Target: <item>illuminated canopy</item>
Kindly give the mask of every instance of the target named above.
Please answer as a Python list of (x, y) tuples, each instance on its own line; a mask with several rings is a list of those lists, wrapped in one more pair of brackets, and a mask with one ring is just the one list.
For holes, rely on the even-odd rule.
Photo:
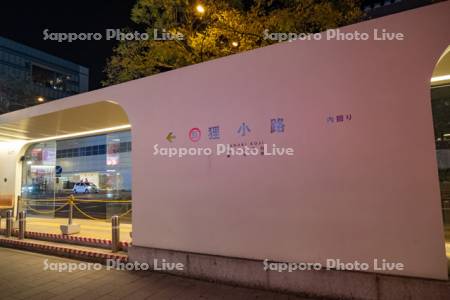
[(439, 60), (439, 61), (433, 73), (432, 80), (431, 78), (431, 83), (433, 86), (438, 85), (450, 84), (450, 46), (449, 46)]
[(39, 141), (85, 135), (90, 135), (104, 132), (122, 130), (130, 127), (128, 118), (125, 112), (118, 104), (109, 101), (105, 101), (59, 110), (42, 115), (30, 116), (30, 111), (37, 111), (45, 106), (59, 106), (58, 101), (27, 109), (0, 116), (0, 141), (22, 140), (33, 141)]

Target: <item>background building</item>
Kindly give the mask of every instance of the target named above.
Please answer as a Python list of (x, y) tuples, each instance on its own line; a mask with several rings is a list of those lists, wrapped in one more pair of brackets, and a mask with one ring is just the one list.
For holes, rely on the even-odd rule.
[(18, 109), (41, 102), (63, 98), (72, 95), (83, 92), (88, 91), (89, 69), (71, 62), (32, 48), (5, 38), (0, 37), (0, 112), (5, 112)]
[(428, 0), (373, 0), (369, 1), (363, 1), (363, 9), (366, 14), (367, 18), (376, 18), (408, 10), (417, 8), (426, 5), (430, 4), (438, 1)]

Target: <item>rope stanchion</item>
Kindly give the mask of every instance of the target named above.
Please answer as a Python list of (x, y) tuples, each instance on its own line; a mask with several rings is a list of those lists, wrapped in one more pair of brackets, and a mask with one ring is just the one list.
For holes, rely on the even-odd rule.
[(39, 214), (53, 214), (61, 210), (69, 204), (70, 203), (67, 203), (60, 207), (54, 210), (48, 211), (40, 211), (33, 208), (27, 203), (26, 204), (27, 209), (28, 209)]
[[(32, 207), (29, 202), (54, 202), (54, 200), (30, 199), (23, 199), (25, 204), (26, 208), (33, 212), (40, 214), (54, 214), (64, 208), (68, 205), (72, 205), (76, 210), (84, 216), (90, 219), (95, 220), (103, 220), (100, 218), (96, 218), (83, 211), (76, 203), (127, 203), (131, 204), (132, 200), (91, 200), (75, 199), (73, 196), (68, 199), (64, 200), (66, 203), (59, 207), (53, 210), (49, 211), (44, 211), (38, 210)], [(118, 216), (121, 217), (125, 216), (133, 210), (130, 208), (130, 209)], [(55, 200), (56, 201), (63, 201), (61, 200)]]
[[(95, 220), (101, 220), (103, 219), (93, 217), (83, 211), (75, 204), (74, 205), (75, 209), (77, 209), (77, 211), (78, 211), (83, 215), (90, 219)], [(119, 216), (118, 214), (119, 218), (124, 216), (128, 214), (133, 210), (131, 209), (130, 209), (124, 213), (120, 215)]]
[(120, 215), (117, 216), (120, 218), (128, 214), (133, 210), (131, 209), (130, 209), (124, 213)]
[(22, 199), (22, 201), (29, 202), (67, 202), (67, 199)]
[[(105, 203), (130, 203), (133, 201), (131, 200), (109, 200), (97, 199), (93, 200), (83, 199), (77, 199), (74, 201), (79, 202), (84, 202), (88, 203), (92, 202)], [(50, 199), (52, 200), (48, 199), (23, 199), (24, 201), (31, 202), (66, 202), (69, 200), (65, 199), (66, 200), (60, 199), (54, 199), (56, 200)]]
[(85, 203), (91, 203), (95, 202), (102, 203), (131, 203), (131, 200), (91, 200), (77, 199), (76, 202)]
[(84, 212), (74, 203), (73, 206), (78, 211), (83, 215), (88, 218), (94, 220), (101, 220), (101, 219), (93, 217)]

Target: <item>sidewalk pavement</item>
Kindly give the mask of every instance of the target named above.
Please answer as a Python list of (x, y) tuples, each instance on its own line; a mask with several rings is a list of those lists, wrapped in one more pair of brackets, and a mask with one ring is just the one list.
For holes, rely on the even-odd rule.
[(242, 288), (207, 282), (148, 271), (138, 271), (132, 272), (128, 271), (108, 270), (104, 266), (101, 270), (75, 271), (73, 273), (44, 270), (46, 258), (48, 264), (57, 263), (81, 263), (79, 261), (10, 249), (0, 248), (0, 299), (24, 299), (78, 299), (82, 300), (95, 299), (137, 299), (164, 300), (169, 299), (184, 300), (196, 299), (249, 300), (253, 299), (266, 300), (307, 300), (300, 297), (252, 289)]

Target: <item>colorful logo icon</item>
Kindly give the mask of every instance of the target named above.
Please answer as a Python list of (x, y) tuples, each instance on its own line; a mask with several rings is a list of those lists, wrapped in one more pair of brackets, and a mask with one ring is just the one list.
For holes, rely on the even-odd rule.
[(192, 128), (189, 132), (189, 139), (193, 142), (198, 142), (201, 138), (201, 132), (199, 128)]

